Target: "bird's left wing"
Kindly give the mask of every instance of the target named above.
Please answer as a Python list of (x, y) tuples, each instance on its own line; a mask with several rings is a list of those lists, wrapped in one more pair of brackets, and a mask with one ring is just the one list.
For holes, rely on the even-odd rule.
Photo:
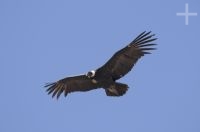
[(52, 94), (52, 97), (57, 96), (58, 99), (59, 97), (63, 92), (66, 97), (67, 95), (67, 94), (72, 92), (79, 91), (87, 91), (95, 89), (97, 89), (99, 86), (90, 79), (85, 75), (80, 75), (78, 76), (68, 77), (60, 80), (56, 82), (47, 84), (44, 86), (49, 88), (46, 91), (49, 93), (47, 94)]
[(155, 45), (157, 44), (152, 43), (150, 43), (154, 41), (158, 38), (151, 38), (155, 35), (150, 33), (152, 32), (143, 32), (138, 36), (128, 45), (114, 54), (111, 58), (102, 68), (104, 68), (108, 69), (111, 73), (112, 77), (116, 80), (120, 78), (126, 74), (132, 69), (134, 65), (138, 60), (139, 59), (146, 54), (150, 54), (149, 50), (154, 50), (155, 48), (150, 47)]

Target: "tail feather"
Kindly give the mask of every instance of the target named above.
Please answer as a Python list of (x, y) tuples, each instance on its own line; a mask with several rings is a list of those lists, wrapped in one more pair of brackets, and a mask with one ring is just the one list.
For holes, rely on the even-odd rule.
[(109, 88), (105, 89), (106, 95), (109, 96), (123, 96), (126, 92), (128, 89), (128, 85), (116, 82), (115, 84), (110, 86)]

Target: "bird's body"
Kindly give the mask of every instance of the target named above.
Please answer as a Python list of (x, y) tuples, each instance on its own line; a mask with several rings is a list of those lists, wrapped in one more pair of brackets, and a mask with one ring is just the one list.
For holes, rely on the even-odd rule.
[(104, 88), (107, 96), (121, 96), (125, 94), (128, 89), (128, 85), (121, 83), (115, 81), (119, 79), (128, 73), (133, 67), (140, 57), (144, 56), (144, 54), (149, 54), (148, 50), (152, 50), (156, 49), (149, 46), (154, 46), (155, 44), (149, 43), (157, 39), (155, 38), (151, 38), (155, 35), (150, 35), (151, 32), (143, 32), (137, 37), (128, 45), (114, 54), (103, 66), (95, 70), (90, 71), (86, 74), (81, 75), (77, 76), (69, 77), (62, 79), (54, 83), (47, 84), (45, 87), (48, 87), (47, 91), (49, 95), (50, 94), (52, 93), (52, 97), (56, 96), (57, 94), (57, 98), (64, 92), (65, 97), (69, 93), (77, 91), (87, 91), (99, 88)]

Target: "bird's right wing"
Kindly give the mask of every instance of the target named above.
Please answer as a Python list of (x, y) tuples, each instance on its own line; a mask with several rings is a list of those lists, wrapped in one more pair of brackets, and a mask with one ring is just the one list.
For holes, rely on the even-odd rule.
[(78, 76), (68, 77), (60, 80), (56, 82), (47, 84), (44, 86), (49, 88), (45, 91), (47, 91), (49, 95), (50, 94), (52, 93), (52, 97), (57, 96), (58, 99), (59, 97), (63, 92), (66, 97), (67, 95), (67, 94), (72, 92), (79, 91), (87, 91), (95, 89), (97, 89), (99, 86), (90, 79), (85, 75), (80, 75)]

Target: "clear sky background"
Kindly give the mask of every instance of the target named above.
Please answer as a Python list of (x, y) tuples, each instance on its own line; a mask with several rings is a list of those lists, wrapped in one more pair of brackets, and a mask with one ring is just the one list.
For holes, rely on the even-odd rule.
[[(20, 0), (1, 0), (0, 5), (0, 104), (0, 131), (5, 132), (104, 132), (119, 132), (123, 131), (146, 132), (200, 132), (200, 33), (200, 2), (196, 0), (184, 1), (186, 0), (169, 0), (167, 1), (155, 0), (148, 1), (144, 0), (125, 0), (121, 1), (111, 0), (103, 0), (99, 1), (89, 0)], [(144, 57), (139, 61), (131, 72), (120, 81), (128, 84), (130, 88), (125, 96), (117, 98), (107, 97), (102, 89), (92, 91), (84, 93), (76, 93), (70, 94), (65, 99), (62, 95), (59, 100), (53, 99), (46, 93), (43, 87), (46, 82), (52, 82), (67, 76), (80, 74), (99, 67), (105, 63), (115, 52), (122, 48), (130, 42), (139, 34), (145, 30), (154, 32), (158, 40), (156, 41), (158, 49), (151, 54)], [(189, 12), (198, 12), (198, 16), (193, 16), (189, 17), (189, 25), (185, 26), (185, 18), (181, 16), (176, 16), (176, 12), (185, 12), (185, 3), (189, 3)]]

